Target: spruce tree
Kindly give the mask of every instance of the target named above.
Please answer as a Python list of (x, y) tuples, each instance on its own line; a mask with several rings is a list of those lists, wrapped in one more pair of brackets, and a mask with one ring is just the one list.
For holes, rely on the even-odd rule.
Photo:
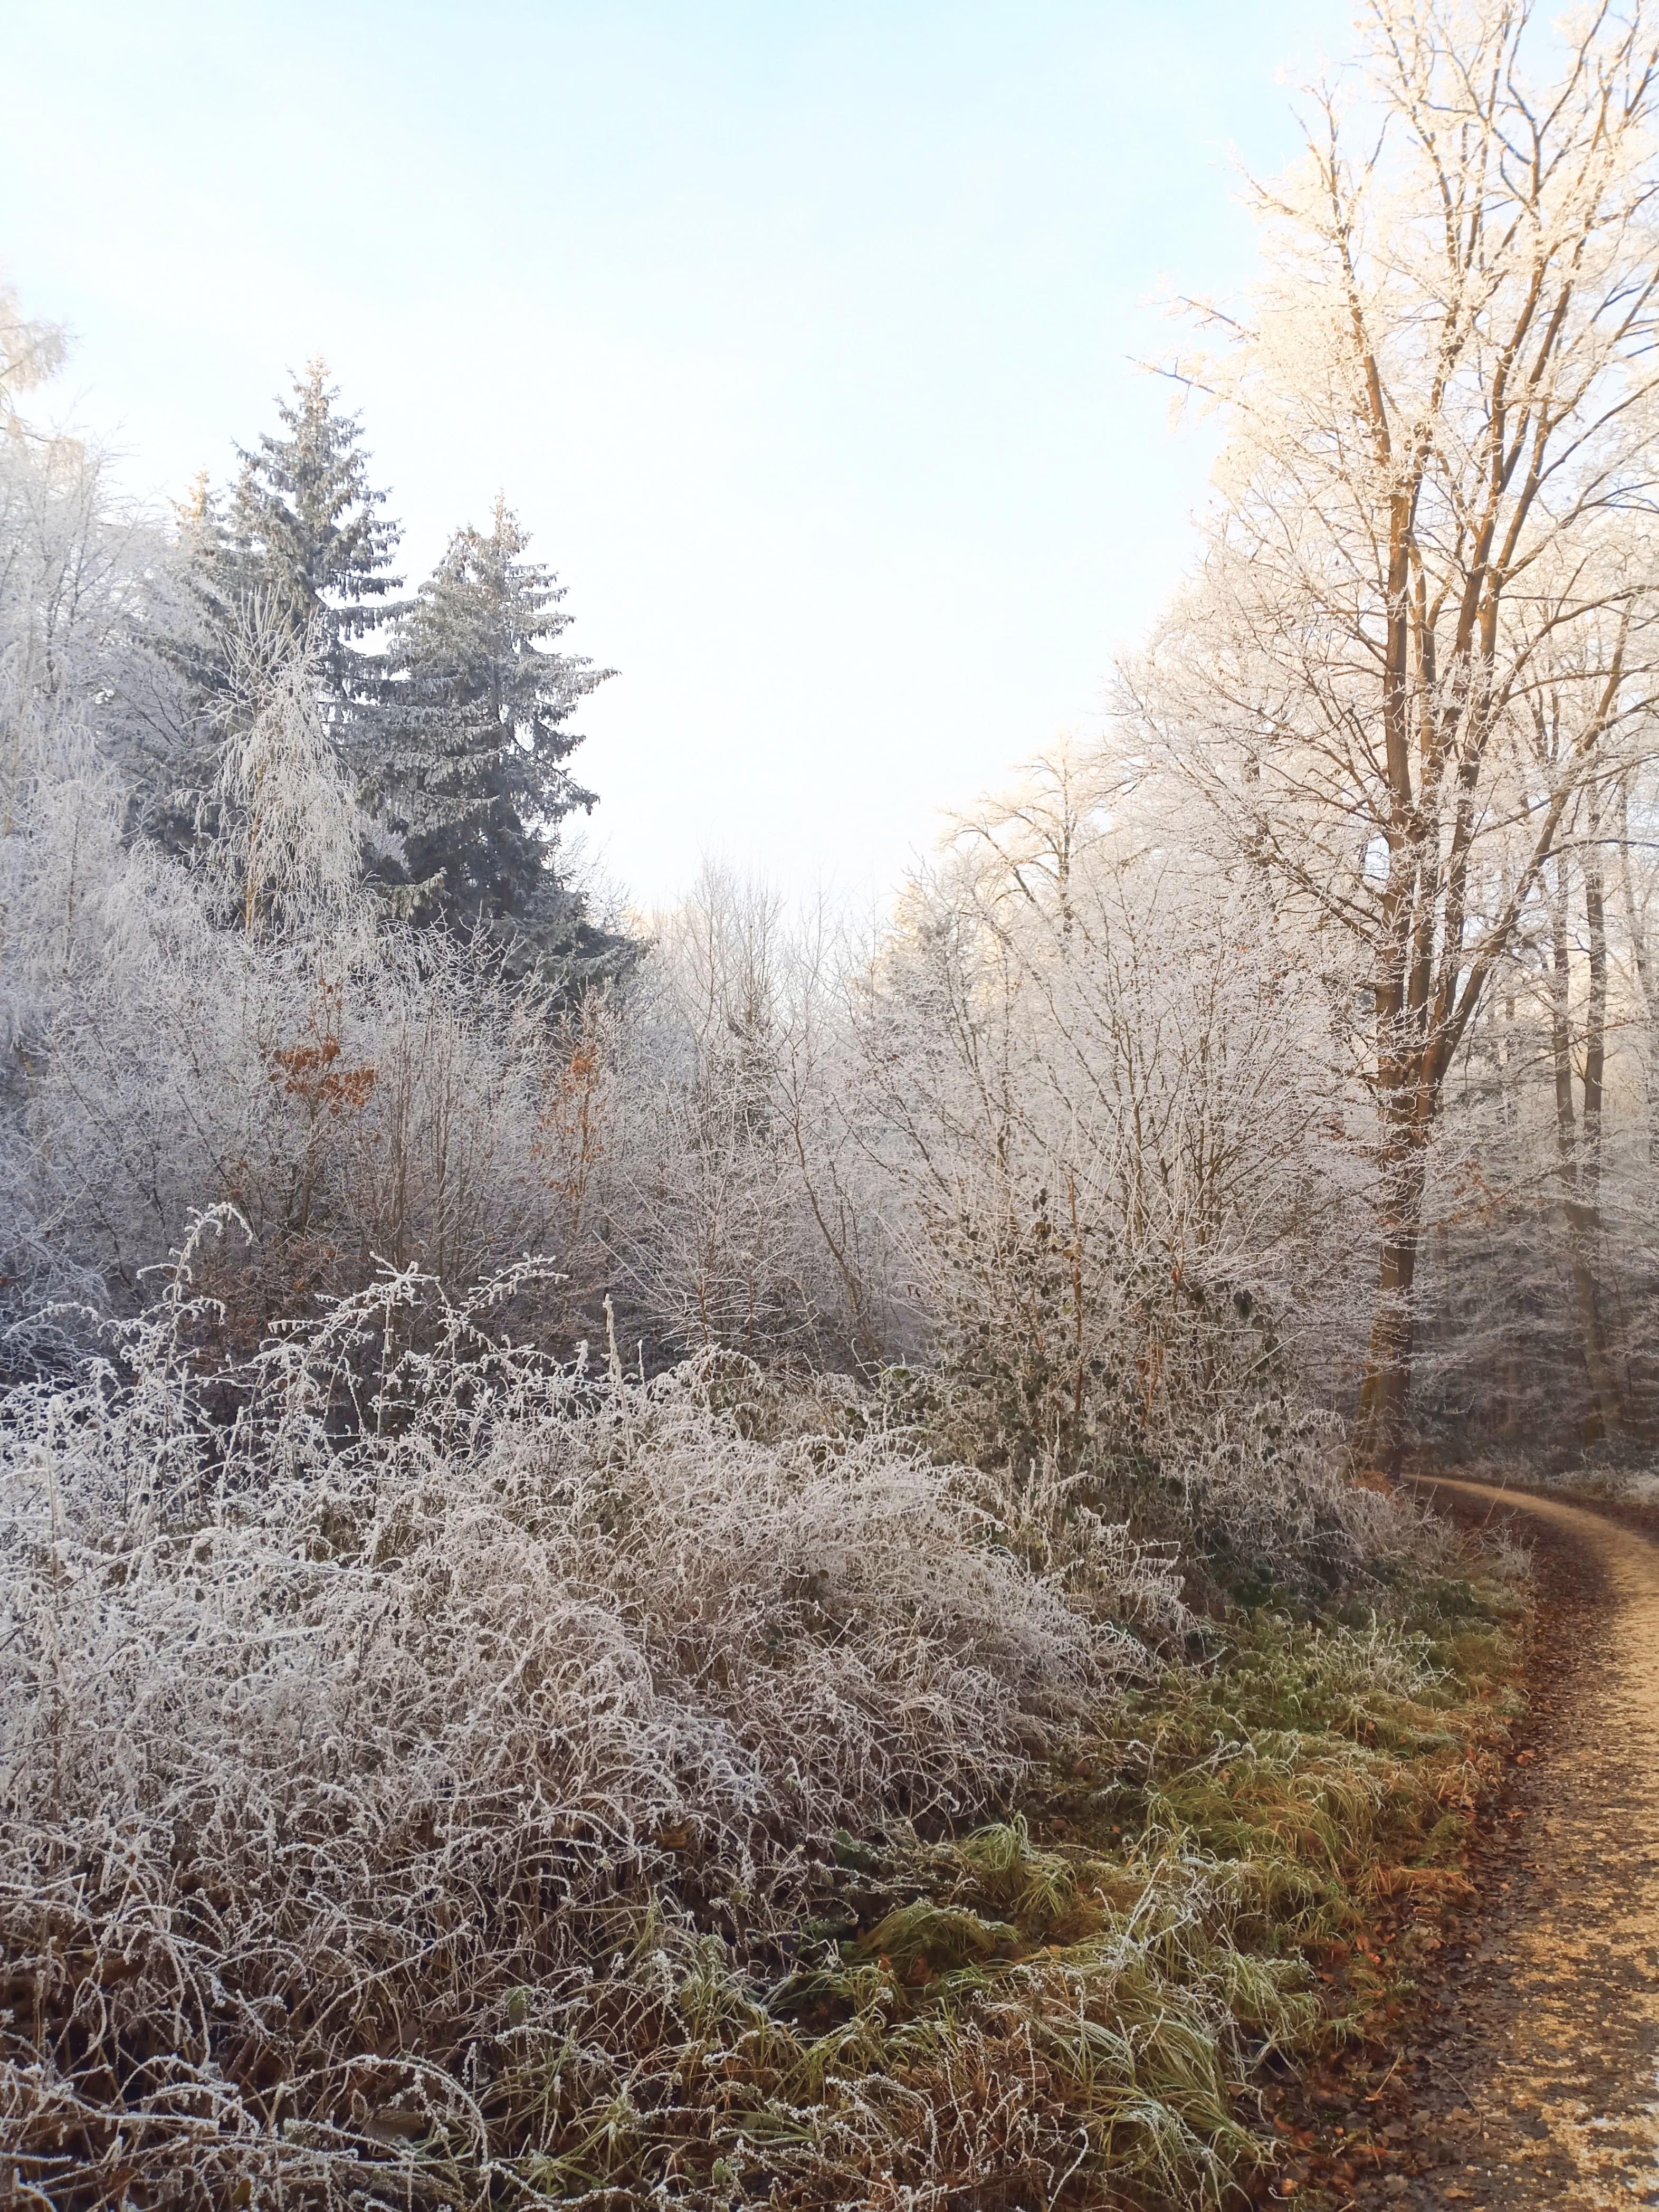
[(370, 484), (358, 416), (337, 411), (338, 390), (327, 385), (325, 363), (314, 358), (295, 383), (292, 404), (277, 402), (283, 434), (262, 434), (256, 450), (239, 449), (242, 464), (221, 539), (224, 580), (240, 596), (259, 592), (299, 635), (317, 634), (325, 681), (342, 707), (374, 690), (378, 670), (366, 667), (359, 641), (392, 613), (389, 599), (402, 580), (388, 573), (401, 532), (381, 512), (387, 495)]
[(216, 832), (218, 805), (216, 787), (231, 691), (231, 651), (236, 631), (236, 608), (227, 581), (227, 537), (222, 501), (203, 469), (173, 508), (178, 560), (173, 571), (173, 593), (163, 598), (147, 629), (147, 641), (176, 681), (163, 689), (160, 711), (123, 761), (130, 775), (128, 830), (159, 844), (176, 859), (200, 859)]
[(529, 541), (517, 518), (498, 498), (489, 531), (457, 530), (438, 566), (395, 624), (390, 661), (402, 694), (397, 740), (389, 757), (389, 821), (404, 840), (404, 878), (411, 911), (466, 934), (479, 929), (546, 945), (578, 929), (579, 908), (559, 884), (555, 866), (556, 826), (574, 808), (591, 809), (595, 796), (575, 782), (564, 763), (581, 738), (567, 725), (579, 702), (612, 672), (551, 648), (572, 620), (561, 605), (565, 591), (548, 568), (524, 558)]
[(389, 730), (383, 657), (363, 649), (362, 639), (395, 611), (391, 597), (402, 580), (388, 572), (401, 532), (382, 512), (386, 495), (372, 485), (358, 417), (341, 412), (324, 362), (314, 358), (295, 380), (291, 401), (278, 400), (279, 431), (261, 435), (255, 449), (239, 448), (241, 471), (226, 500), (215, 494), (204, 474), (177, 514), (191, 605), (190, 616), (158, 642), (185, 682), (185, 721), (165, 756), (147, 763), (135, 798), (134, 823), (175, 851), (194, 854), (214, 833), (218, 753), (225, 739), (224, 715), (234, 708), (231, 671), (248, 633), (285, 629), (317, 670), (320, 709), (334, 749), (368, 819), (383, 815)]

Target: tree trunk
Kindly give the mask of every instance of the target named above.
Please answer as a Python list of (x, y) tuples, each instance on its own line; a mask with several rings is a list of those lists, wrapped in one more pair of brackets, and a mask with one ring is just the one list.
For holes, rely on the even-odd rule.
[(1565, 869), (1558, 861), (1554, 896), (1551, 902), (1553, 944), (1551, 1006), (1559, 1181), (1562, 1192), (1570, 1274), (1591, 1407), (1583, 1425), (1583, 1442), (1595, 1443), (1624, 1427), (1624, 1408), (1609, 1346), (1595, 1263), (1600, 1243), (1599, 1158), (1602, 1106), (1607, 988), (1605, 912), (1598, 866), (1587, 871), (1586, 899), (1590, 963), (1582, 1130), (1574, 1109), (1570, 959)]
[(1384, 1193), (1377, 1299), (1358, 1402), (1356, 1451), (1360, 1464), (1397, 1477), (1408, 1441), (1409, 1407), (1415, 1328), (1415, 1272), (1421, 1237), (1426, 1163), (1424, 1133), (1407, 1106), (1393, 1110), (1383, 1160)]
[(1644, 1070), (1650, 1164), (1659, 1170), (1659, 961), (1650, 935), (1647, 902), (1637, 896), (1631, 862), (1632, 840), (1628, 819), (1629, 794), (1626, 781), (1620, 781), (1617, 794), (1618, 814), (1617, 842), (1630, 943), (1646, 1023)]

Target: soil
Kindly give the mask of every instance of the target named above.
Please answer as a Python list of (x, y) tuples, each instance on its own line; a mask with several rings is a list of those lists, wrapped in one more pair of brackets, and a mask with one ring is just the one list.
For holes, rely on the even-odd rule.
[(1334, 2195), (1295, 2191), (1288, 2197), (1361, 2209), (1459, 2207), (1465, 2212), (1583, 2212), (1659, 2203), (1659, 1510), (1594, 1504), (1469, 1483), (1435, 1480), (1434, 1502), (1458, 1519), (1504, 1522), (1535, 1551), (1541, 1607), (1527, 1723), (1516, 1736), (1512, 1778), (1472, 1868), (1480, 1899), (1419, 1981), (1422, 1995), (1404, 2041), (1343, 2098), (1374, 2146), (1352, 2183)]

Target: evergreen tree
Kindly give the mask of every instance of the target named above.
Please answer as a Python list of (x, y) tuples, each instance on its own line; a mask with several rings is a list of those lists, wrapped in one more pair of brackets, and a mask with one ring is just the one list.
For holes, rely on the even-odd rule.
[(222, 579), (240, 598), (259, 593), (299, 635), (317, 637), (324, 679), (342, 708), (374, 693), (376, 669), (366, 669), (358, 641), (393, 611), (387, 601), (402, 580), (389, 573), (401, 530), (380, 512), (387, 495), (370, 486), (358, 416), (337, 412), (337, 390), (326, 385), (326, 364), (314, 358), (295, 383), (293, 404), (277, 403), (283, 434), (262, 434), (257, 450), (240, 449), (242, 466), (220, 538)]
[(174, 858), (188, 861), (204, 859), (217, 833), (219, 805), (216, 787), (228, 718), (235, 708), (233, 667), (239, 633), (238, 602), (229, 583), (228, 536), (222, 499), (202, 469), (173, 508), (176, 558), (168, 574), (173, 590), (164, 596), (148, 625), (148, 642), (173, 680), (166, 689), (163, 708), (130, 750), (123, 763), (129, 779), (128, 830), (159, 844)]
[(572, 619), (561, 607), (565, 591), (547, 568), (523, 558), (529, 542), (515, 515), (498, 499), (489, 533), (463, 527), (395, 627), (391, 661), (402, 692), (397, 743), (390, 757), (388, 821), (404, 840), (404, 874), (414, 912), (465, 933), (479, 928), (548, 944), (579, 927), (579, 905), (559, 884), (555, 866), (556, 825), (574, 808), (591, 809), (595, 796), (575, 782), (564, 763), (581, 738), (567, 725), (579, 702), (613, 672), (551, 648)]
[(173, 742), (145, 765), (135, 797), (134, 822), (175, 852), (196, 854), (216, 832), (219, 758), (236, 699), (233, 673), (240, 640), (249, 630), (284, 629), (316, 672), (323, 724), (368, 821), (384, 815), (388, 731), (384, 659), (363, 649), (362, 640), (395, 611), (390, 598), (402, 580), (389, 573), (400, 529), (381, 513), (386, 494), (371, 485), (358, 417), (341, 413), (323, 361), (314, 358), (294, 384), (291, 403), (278, 399), (279, 432), (262, 434), (255, 450), (240, 448), (241, 471), (227, 500), (215, 494), (204, 473), (176, 512), (191, 609), (160, 644), (183, 681), (187, 713)]

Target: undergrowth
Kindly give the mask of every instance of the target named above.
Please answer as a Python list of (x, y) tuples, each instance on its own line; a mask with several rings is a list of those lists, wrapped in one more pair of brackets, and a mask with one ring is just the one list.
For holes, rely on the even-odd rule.
[[(1411, 1578), (1393, 1592), (1394, 1618), (1356, 1626), (1265, 1613), (1230, 1622), (1228, 1645), (1209, 1663), (1171, 1668), (1062, 1765), (1038, 1765), (1012, 1816), (943, 1843), (840, 1837), (832, 1863), (819, 1866), (801, 1964), (763, 1991), (706, 1954), (675, 2000), (699, 2033), (687, 2039), (667, 2006), (653, 2026), (672, 2048), (676, 2097), (665, 2106), (635, 2094), (623, 2137), (591, 2107), (586, 2129), (532, 2173), (582, 2202), (973, 2207), (1218, 2204), (1272, 2159), (1253, 2085), (1378, 2030), (1410, 1990), (1398, 1965), (1443, 1900), (1468, 1888), (1460, 1862), (1505, 1727), (1520, 1607), (1513, 1581), (1474, 1572)], [(1373, 1949), (1387, 1922), (1396, 1964)]]
[(1367, 2029), (1402, 1993), (1373, 1930), (1458, 1888), (1460, 1853), (1503, 1727), (1516, 1583), (1404, 1508), (1340, 1614), (1279, 1595), (1202, 1624), (1184, 1610), (1167, 1571), (1104, 1525), (1052, 1572), (1022, 1565), (975, 1485), (890, 1436), (735, 1370), (686, 1370), (647, 1385), (525, 1358), (445, 1308), (399, 1334), (426, 1287), (402, 1277), (274, 1346), (235, 1381), (196, 1374), (186, 1285), (81, 1386), (15, 1392), (4, 1406), (0, 1649), (0, 2168), (15, 2199), (75, 2212), (118, 2206), (785, 2207), (951, 2212), (1220, 2203), (1265, 2157), (1254, 2086)]
[[(606, 1980), (521, 1994), (481, 2116), (493, 2141), (521, 2145), (495, 2170), (495, 2201), (558, 2203), (1012, 2208), (1219, 2204), (1271, 2158), (1252, 2086), (1377, 2029), (1409, 1987), (1370, 1946), (1404, 1899), (1423, 1925), (1440, 1899), (1465, 1890), (1460, 1859), (1504, 1727), (1517, 1606), (1513, 1587), (1486, 1578), (1418, 1578), (1395, 1592), (1396, 1618), (1363, 1627), (1265, 1613), (1231, 1623), (1228, 1646), (1208, 1664), (1180, 1666), (1133, 1697), (1062, 1765), (1037, 1765), (1010, 1817), (946, 1840), (838, 1833), (793, 1932), (793, 1968), (767, 1978), (663, 1904), (639, 1916)], [(433, 2160), (429, 2140), (409, 2164), (476, 2202), (475, 2160)]]

